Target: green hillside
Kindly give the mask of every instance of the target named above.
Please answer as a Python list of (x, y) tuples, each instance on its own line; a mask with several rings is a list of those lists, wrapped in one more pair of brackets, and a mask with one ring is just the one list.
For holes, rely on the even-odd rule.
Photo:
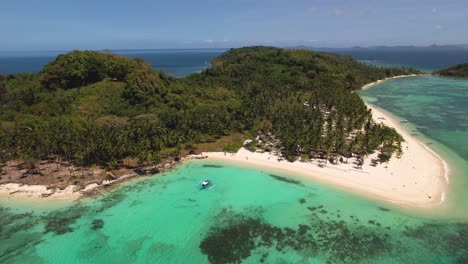
[[(264, 138), (256, 147), (254, 141), (250, 147), (282, 152), (290, 161), (300, 157), (348, 157), (352, 154), (363, 156), (376, 150), (380, 152), (382, 161), (387, 160), (400, 146), (401, 137), (392, 129), (374, 124), (362, 100), (352, 91), (369, 82), (395, 75), (415, 73), (412, 69), (384, 69), (364, 65), (346, 56), (300, 50), (286, 50), (269, 47), (252, 47), (231, 50), (214, 59), (210, 68), (199, 74), (194, 74), (182, 79), (176, 79), (154, 70), (142, 59), (130, 59), (113, 54), (90, 51), (75, 51), (58, 57), (37, 74), (23, 74), (0, 76), (0, 162), (16, 159), (38, 161), (58, 157), (75, 165), (86, 166), (96, 165), (108, 168), (124, 166), (124, 159), (131, 159), (140, 164), (159, 163), (163, 158), (174, 157), (198, 149), (214, 145), (218, 148), (232, 149), (243, 138), (254, 138), (257, 131), (264, 136), (271, 133), (273, 137)], [(235, 141), (225, 139), (237, 134)]]
[(432, 74), (436, 75), (446, 76), (461, 77), (468, 77), (468, 63), (464, 63), (466, 64), (461, 64), (451, 67), (437, 71)]

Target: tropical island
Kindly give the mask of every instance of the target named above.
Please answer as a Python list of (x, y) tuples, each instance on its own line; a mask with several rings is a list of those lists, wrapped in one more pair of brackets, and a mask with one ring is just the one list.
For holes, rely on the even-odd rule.
[[(178, 80), (154, 69), (141, 59), (130, 59), (107, 52), (75, 51), (58, 57), (37, 73), (0, 76), (0, 141), (1, 183), (41, 185), (47, 190), (68, 188), (72, 193), (136, 175), (155, 174), (188, 155), (203, 153), (218, 152), (217, 158), (233, 153), (246, 151), (256, 155), (292, 162), (316, 162), (315, 169), (341, 164), (359, 172), (365, 161), (383, 173), (390, 159), (397, 159), (406, 151), (402, 146), (407, 139), (395, 130), (395, 124), (383, 122), (385, 114), (369, 109), (361, 98), (354, 92), (367, 84), (394, 77), (420, 74), (418, 70), (405, 68), (379, 68), (360, 63), (347, 56), (303, 50), (287, 50), (270, 47), (247, 47), (228, 51), (214, 59), (208, 69)], [(439, 190), (437, 186), (418, 195), (417, 203), (433, 197)], [(387, 169), (388, 178), (394, 173)], [(244, 160), (250, 156), (241, 154)], [(54, 192), (49, 190), (45, 196)]]
[(458, 77), (468, 77), (468, 63), (464, 63), (466, 64), (461, 64), (457, 65), (444, 69), (437, 71), (434, 72), (433, 75), (445, 76)]

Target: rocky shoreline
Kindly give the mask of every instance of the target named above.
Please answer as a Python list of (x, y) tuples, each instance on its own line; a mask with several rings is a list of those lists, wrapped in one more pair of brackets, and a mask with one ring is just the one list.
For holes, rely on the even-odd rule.
[[(25, 182), (3, 181), (0, 185), (0, 197), (9, 198), (19, 197), (23, 198), (40, 199), (46, 199), (75, 200), (84, 196), (92, 196), (100, 193), (105, 189), (134, 178), (158, 174), (166, 171), (185, 161), (193, 159), (202, 159), (207, 157), (201, 155), (188, 155), (178, 159), (170, 158), (158, 164), (151, 164), (143, 165), (130, 169), (125, 169), (126, 173), (121, 174), (123, 170), (118, 171), (120, 176), (115, 176), (112, 171), (105, 171), (105, 176), (108, 179), (99, 180), (95, 180), (96, 177), (91, 177), (87, 179), (86, 184), (69, 184), (64, 187), (53, 183), (45, 184), (30, 184)], [(104, 175), (101, 170), (95, 170), (95, 175)], [(84, 167), (79, 169), (85, 170)]]

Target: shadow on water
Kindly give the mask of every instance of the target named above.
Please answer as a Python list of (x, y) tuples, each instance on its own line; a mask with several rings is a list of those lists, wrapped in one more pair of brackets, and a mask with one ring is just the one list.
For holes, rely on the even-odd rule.
[(207, 168), (223, 168), (223, 166), (221, 165), (205, 164), (203, 165), (202, 166), (202, 167)]
[(390, 210), (390, 209), (382, 207), (378, 207), (378, 210), (386, 212), (389, 212)]
[(284, 182), (298, 185), (302, 185), (302, 183), (300, 181), (285, 177), (273, 174), (267, 174), (271, 177), (279, 181), (280, 181)]

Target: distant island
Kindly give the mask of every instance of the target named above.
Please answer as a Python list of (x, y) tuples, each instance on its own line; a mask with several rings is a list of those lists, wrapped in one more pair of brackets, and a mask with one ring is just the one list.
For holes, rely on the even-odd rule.
[(433, 74), (436, 75), (444, 76), (461, 77), (468, 77), (468, 63), (464, 63), (466, 64), (461, 64), (434, 72)]
[(464, 50), (468, 49), (468, 44), (459, 44), (443, 45), (433, 44), (426, 46), (405, 45), (391, 46), (364, 46), (342, 47), (321, 47), (323, 46), (318, 47), (306, 46), (304, 45), (287, 47), (291, 49), (295, 49), (330, 50), (347, 50), (345, 49), (352, 50)]
[(243, 145), (250, 150), (277, 153), (289, 161), (315, 159), (321, 159), (326, 163), (346, 162), (349, 157), (355, 156), (360, 160), (372, 153), (377, 153), (375, 164), (386, 162), (395, 154), (400, 156), (402, 137), (392, 128), (375, 122), (370, 111), (359, 96), (352, 92), (367, 84), (394, 76), (418, 74), (418, 70), (403, 68), (383, 68), (366, 65), (346, 56), (329, 53), (258, 46), (230, 50), (215, 58), (208, 69), (181, 79), (173, 78), (153, 69), (144, 60), (126, 58), (107, 52), (75, 51), (59, 56), (38, 74), (0, 75), (0, 164), (2, 172), (0, 183), (42, 184), (62, 188), (72, 184), (81, 188), (91, 183), (99, 183), (130, 175), (156, 173), (186, 155), (209, 151), (235, 152)]

